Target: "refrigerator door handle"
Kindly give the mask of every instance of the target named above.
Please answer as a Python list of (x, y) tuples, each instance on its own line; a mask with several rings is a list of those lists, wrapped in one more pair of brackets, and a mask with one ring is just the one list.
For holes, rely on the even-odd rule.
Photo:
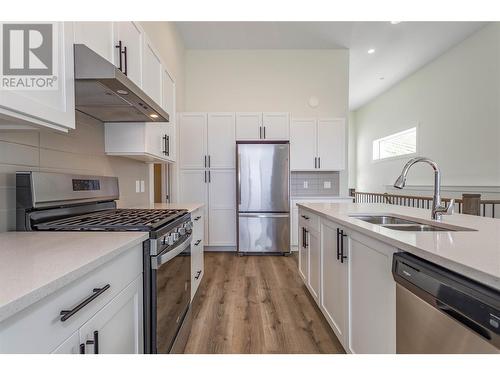
[(290, 216), (289, 213), (239, 213), (238, 216), (240, 217), (259, 218), (287, 218)]
[(238, 154), (237, 157), (237, 171), (238, 189), (238, 205), (241, 204), (241, 197), (242, 199), (241, 190), (241, 173), (240, 164), (241, 154)]

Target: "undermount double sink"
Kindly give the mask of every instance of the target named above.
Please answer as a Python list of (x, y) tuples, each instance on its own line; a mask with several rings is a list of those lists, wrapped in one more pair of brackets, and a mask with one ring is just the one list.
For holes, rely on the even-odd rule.
[(388, 215), (369, 215), (350, 215), (350, 217), (381, 226), (388, 229), (400, 231), (414, 232), (418, 232), (453, 231), (451, 232), (460, 231), (474, 231), (474, 229), (467, 228), (448, 225), (436, 225), (409, 219)]

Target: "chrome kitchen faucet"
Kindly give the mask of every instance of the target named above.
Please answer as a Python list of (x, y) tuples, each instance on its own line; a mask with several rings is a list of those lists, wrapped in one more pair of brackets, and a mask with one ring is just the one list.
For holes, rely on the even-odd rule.
[(442, 215), (452, 215), (454, 208), (454, 199), (450, 200), (449, 204), (442, 204), (440, 195), (440, 191), (441, 175), (440, 170), (438, 166), (435, 162), (428, 158), (424, 157), (415, 157), (408, 161), (405, 165), (400, 175), (394, 183), (394, 187), (399, 189), (403, 189), (406, 184), (407, 175), (409, 170), (413, 165), (417, 163), (422, 162), (429, 164), (433, 168), (434, 172), (434, 193), (432, 205), (432, 209), (431, 218), (434, 220), (440, 220)]

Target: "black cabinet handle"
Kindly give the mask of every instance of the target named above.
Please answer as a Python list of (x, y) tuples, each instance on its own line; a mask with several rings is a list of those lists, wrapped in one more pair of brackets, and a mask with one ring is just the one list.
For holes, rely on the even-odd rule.
[(207, 165), (207, 155), (205, 155), (204, 158), (204, 166), (206, 169)]
[(302, 215), (300, 216), (306, 220), (309, 220), (309, 216), (308, 218), (306, 215)]
[(97, 330), (93, 332), (93, 340), (88, 340), (86, 341), (86, 345), (93, 345), (94, 347), (94, 354), (99, 354), (99, 345), (98, 336), (98, 332)]
[(197, 246), (201, 243), (201, 240), (197, 240), (194, 245)]
[(339, 228), (335, 229), (337, 230), (337, 253), (336, 251), (337, 260), (341, 259), (340, 258), (340, 230)]
[(115, 45), (115, 48), (117, 48), (119, 52), (118, 51), (119, 60), (119, 64), (118, 68), (121, 72), (122, 70), (122, 42), (123, 41), (119, 40), (117, 45)]
[(321, 166), (321, 159), (322, 158), (318, 157), (318, 167), (320, 170)]
[(108, 284), (101, 288), (94, 288), (93, 290), (93, 294), (88, 297), (76, 306), (70, 310), (61, 310), (60, 312), (60, 316), (61, 314), (60, 320), (64, 322), (96, 298), (110, 288), (110, 284)]
[(303, 226), (303, 247), (306, 248), (307, 248), (309, 244), (308, 245), (307, 238), (307, 234), (309, 233)]
[(340, 252), (340, 259), (341, 263), (344, 263), (344, 259), (347, 259), (347, 257), (348, 256), (344, 255), (344, 237), (348, 237), (347, 236), (342, 229), (341, 231), (340, 229), (340, 245), (341, 243)]
[(205, 169), (204, 174), (204, 182), (207, 183), (207, 172)]
[(208, 182), (211, 183), (211, 172), (212, 171), (208, 170)]
[(195, 279), (199, 279), (199, 278), (201, 275), (202, 271), (200, 270), (198, 271), (197, 272), (197, 273), (195, 277)]
[(202, 217), (200, 216), (196, 216), (198, 217), (194, 218), (195, 221), (197, 221)]
[(85, 354), (85, 344), (80, 344), (79, 349), (79, 354)]
[(266, 139), (266, 128), (267, 127), (263, 126), (263, 139)]
[(123, 72), (126, 76), (128, 72), (127, 63), (127, 49), (126, 45), (123, 49), (123, 52), (122, 52), (124, 56), (124, 70)]

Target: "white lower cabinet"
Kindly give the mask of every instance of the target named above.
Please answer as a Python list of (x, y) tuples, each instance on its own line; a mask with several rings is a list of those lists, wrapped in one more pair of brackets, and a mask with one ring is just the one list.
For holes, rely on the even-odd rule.
[[(307, 287), (335, 334), (346, 351), (350, 353), (369, 354), (383, 353), (392, 354), (396, 352), (396, 285), (392, 275), (392, 256), (397, 249), (326, 218), (320, 217), (303, 208), (299, 208), (298, 215), (299, 247), (299, 259), (298, 263), (299, 273)], [(316, 248), (320, 248), (320, 260), (316, 261)], [(319, 232), (320, 244), (316, 245), (316, 235)], [(315, 233), (318, 219), (320, 223), (319, 231)], [(318, 288), (315, 283), (320, 280)]]
[(350, 303), (349, 313), (350, 331), (349, 349), (352, 353), (365, 354), (383, 353), (392, 354), (396, 352), (396, 289), (392, 274), (392, 256), (396, 249), (385, 244), (355, 232), (351, 232), (349, 238), (349, 269)]
[(143, 353), (142, 294), (142, 276), (139, 276), (117, 296), (80, 328), (79, 332), (80, 342), (85, 344), (85, 354), (136, 354)]
[[(337, 232), (344, 229), (335, 223), (327, 220), (322, 220), (321, 227), (321, 266), (322, 270), (321, 299), (320, 308), (342, 345), (346, 348), (348, 344), (348, 306), (349, 302), (348, 287), (348, 263), (349, 258), (340, 259), (341, 242), (341, 232), (339, 232), (339, 240), (337, 240)], [(347, 253), (346, 239), (344, 236), (344, 256), (350, 257)], [(336, 247), (339, 243), (339, 248)]]
[[(99, 353), (143, 353), (142, 282), (142, 243), (126, 251), (103, 265), (5, 320), (0, 323), (0, 353), (81, 353), (84, 347), (85, 353), (93, 353), (95, 346), (90, 341), (94, 340), (94, 332), (97, 332)], [(61, 312), (75, 309), (83, 301), (88, 302), (76, 311), (63, 322)], [(91, 295), (95, 298), (88, 300)]]
[(193, 300), (203, 277), (204, 271), (204, 213), (203, 208), (199, 208), (191, 213), (191, 217), (193, 224), (191, 252), (191, 300)]

